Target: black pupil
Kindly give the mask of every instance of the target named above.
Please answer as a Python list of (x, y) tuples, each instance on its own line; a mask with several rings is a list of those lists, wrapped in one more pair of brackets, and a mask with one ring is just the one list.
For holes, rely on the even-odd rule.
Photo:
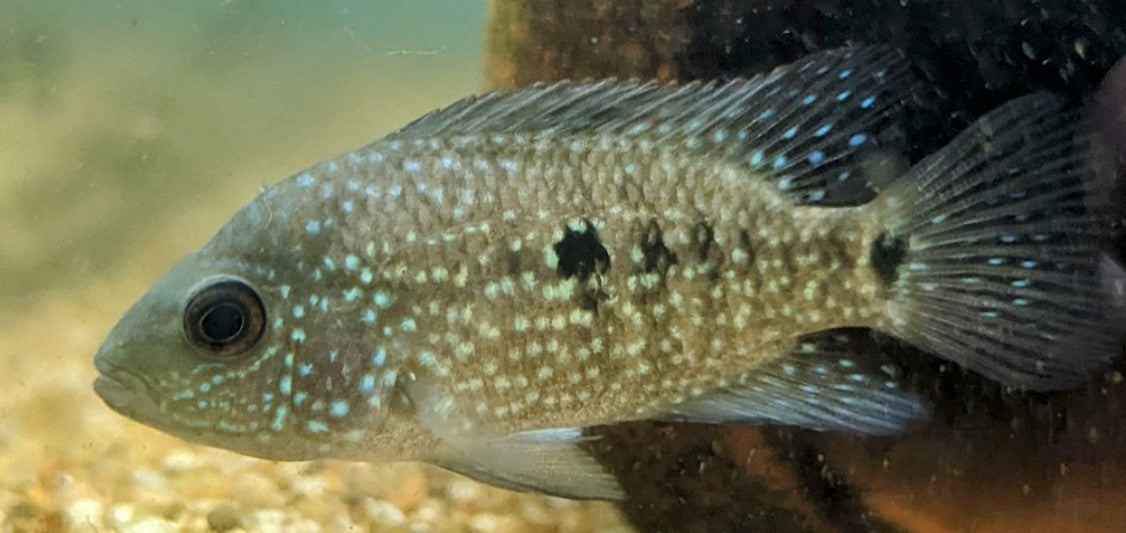
[(232, 339), (240, 333), (244, 326), (244, 313), (236, 304), (228, 302), (224, 302), (217, 305), (206, 312), (200, 321), (201, 332), (213, 342), (224, 342)]

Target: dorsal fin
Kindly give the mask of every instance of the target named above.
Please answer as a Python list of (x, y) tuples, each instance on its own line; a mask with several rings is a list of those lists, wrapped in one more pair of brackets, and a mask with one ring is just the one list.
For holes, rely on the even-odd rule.
[(864, 202), (875, 194), (866, 178), (863, 155), (875, 146), (875, 136), (888, 125), (909, 94), (912, 84), (905, 62), (897, 51), (881, 46), (825, 51), (747, 80), (696, 82), (682, 85), (609, 80), (594, 82), (563, 82), (467, 98), (421, 118), (388, 137), (401, 140), (440, 137), (510, 134), (527, 134), (532, 137), (601, 136), (630, 137), (705, 155), (720, 155), (744, 163), (752, 173), (776, 183), (780, 190), (797, 203), (823, 205)]

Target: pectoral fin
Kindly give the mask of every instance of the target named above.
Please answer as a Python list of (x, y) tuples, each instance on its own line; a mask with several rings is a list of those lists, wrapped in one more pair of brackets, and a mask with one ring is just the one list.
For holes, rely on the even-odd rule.
[(577, 444), (584, 440), (581, 428), (555, 428), (506, 434), (493, 424), (475, 419), (452, 399), (434, 388), (417, 383), (410, 387), (410, 392), (420, 424), (433, 435), (438, 444), (433, 456), (426, 458), (429, 462), (479, 481), (511, 490), (541, 493), (575, 499), (619, 500), (624, 494), (615, 478)]
[(624, 495), (616, 479), (588, 454), (576, 445), (582, 438), (580, 429), (568, 428), (536, 431), (515, 434), (505, 438), (484, 440), (468, 439), (445, 441), (438, 465), (476, 480), (504, 488), (525, 492), (529, 491), (576, 499), (620, 500)]

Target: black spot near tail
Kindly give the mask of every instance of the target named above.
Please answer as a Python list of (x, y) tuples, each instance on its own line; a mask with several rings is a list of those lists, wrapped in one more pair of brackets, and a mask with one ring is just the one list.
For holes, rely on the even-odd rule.
[(557, 273), (564, 278), (576, 277), (581, 281), (586, 281), (595, 273), (604, 273), (610, 268), (610, 257), (608, 251), (602, 244), (593, 225), (587, 221), (583, 221), (581, 230), (577, 230), (567, 227), (563, 238), (553, 245), (558, 258)]
[(884, 233), (879, 236), (871, 247), (870, 260), (871, 265), (885, 286), (890, 286), (898, 280), (898, 268), (903, 262), (906, 256), (906, 242), (901, 238)]

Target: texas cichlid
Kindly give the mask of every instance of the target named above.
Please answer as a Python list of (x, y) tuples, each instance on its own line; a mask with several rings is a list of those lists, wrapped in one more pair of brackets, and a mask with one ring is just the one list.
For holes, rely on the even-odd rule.
[(901, 385), (902, 370), (880, 353), (853, 353), (832, 334), (839, 327), (873, 328), (1012, 387), (1039, 391), (1072, 387), (1103, 367), (1118, 349), (1118, 313), (1105, 296), (1101, 249), (1108, 237), (1105, 177), (1096, 172), (1073, 111), (1048, 94), (1017, 98), (986, 115), (941, 150), (889, 181), (879, 142), (916, 88), (900, 54), (879, 46), (822, 52), (754, 79), (677, 85), (615, 81), (567, 82), (467, 98), (354, 152), (340, 155), (268, 188), (242, 210), (203, 248), (182, 261), (127, 312), (97, 353), (95, 391), (116, 411), (178, 437), (267, 459), (420, 460), (501, 486), (578, 498), (620, 498), (618, 483), (578, 446), (585, 427), (638, 419), (776, 423), (861, 434), (891, 434), (927, 414), (921, 400)]

